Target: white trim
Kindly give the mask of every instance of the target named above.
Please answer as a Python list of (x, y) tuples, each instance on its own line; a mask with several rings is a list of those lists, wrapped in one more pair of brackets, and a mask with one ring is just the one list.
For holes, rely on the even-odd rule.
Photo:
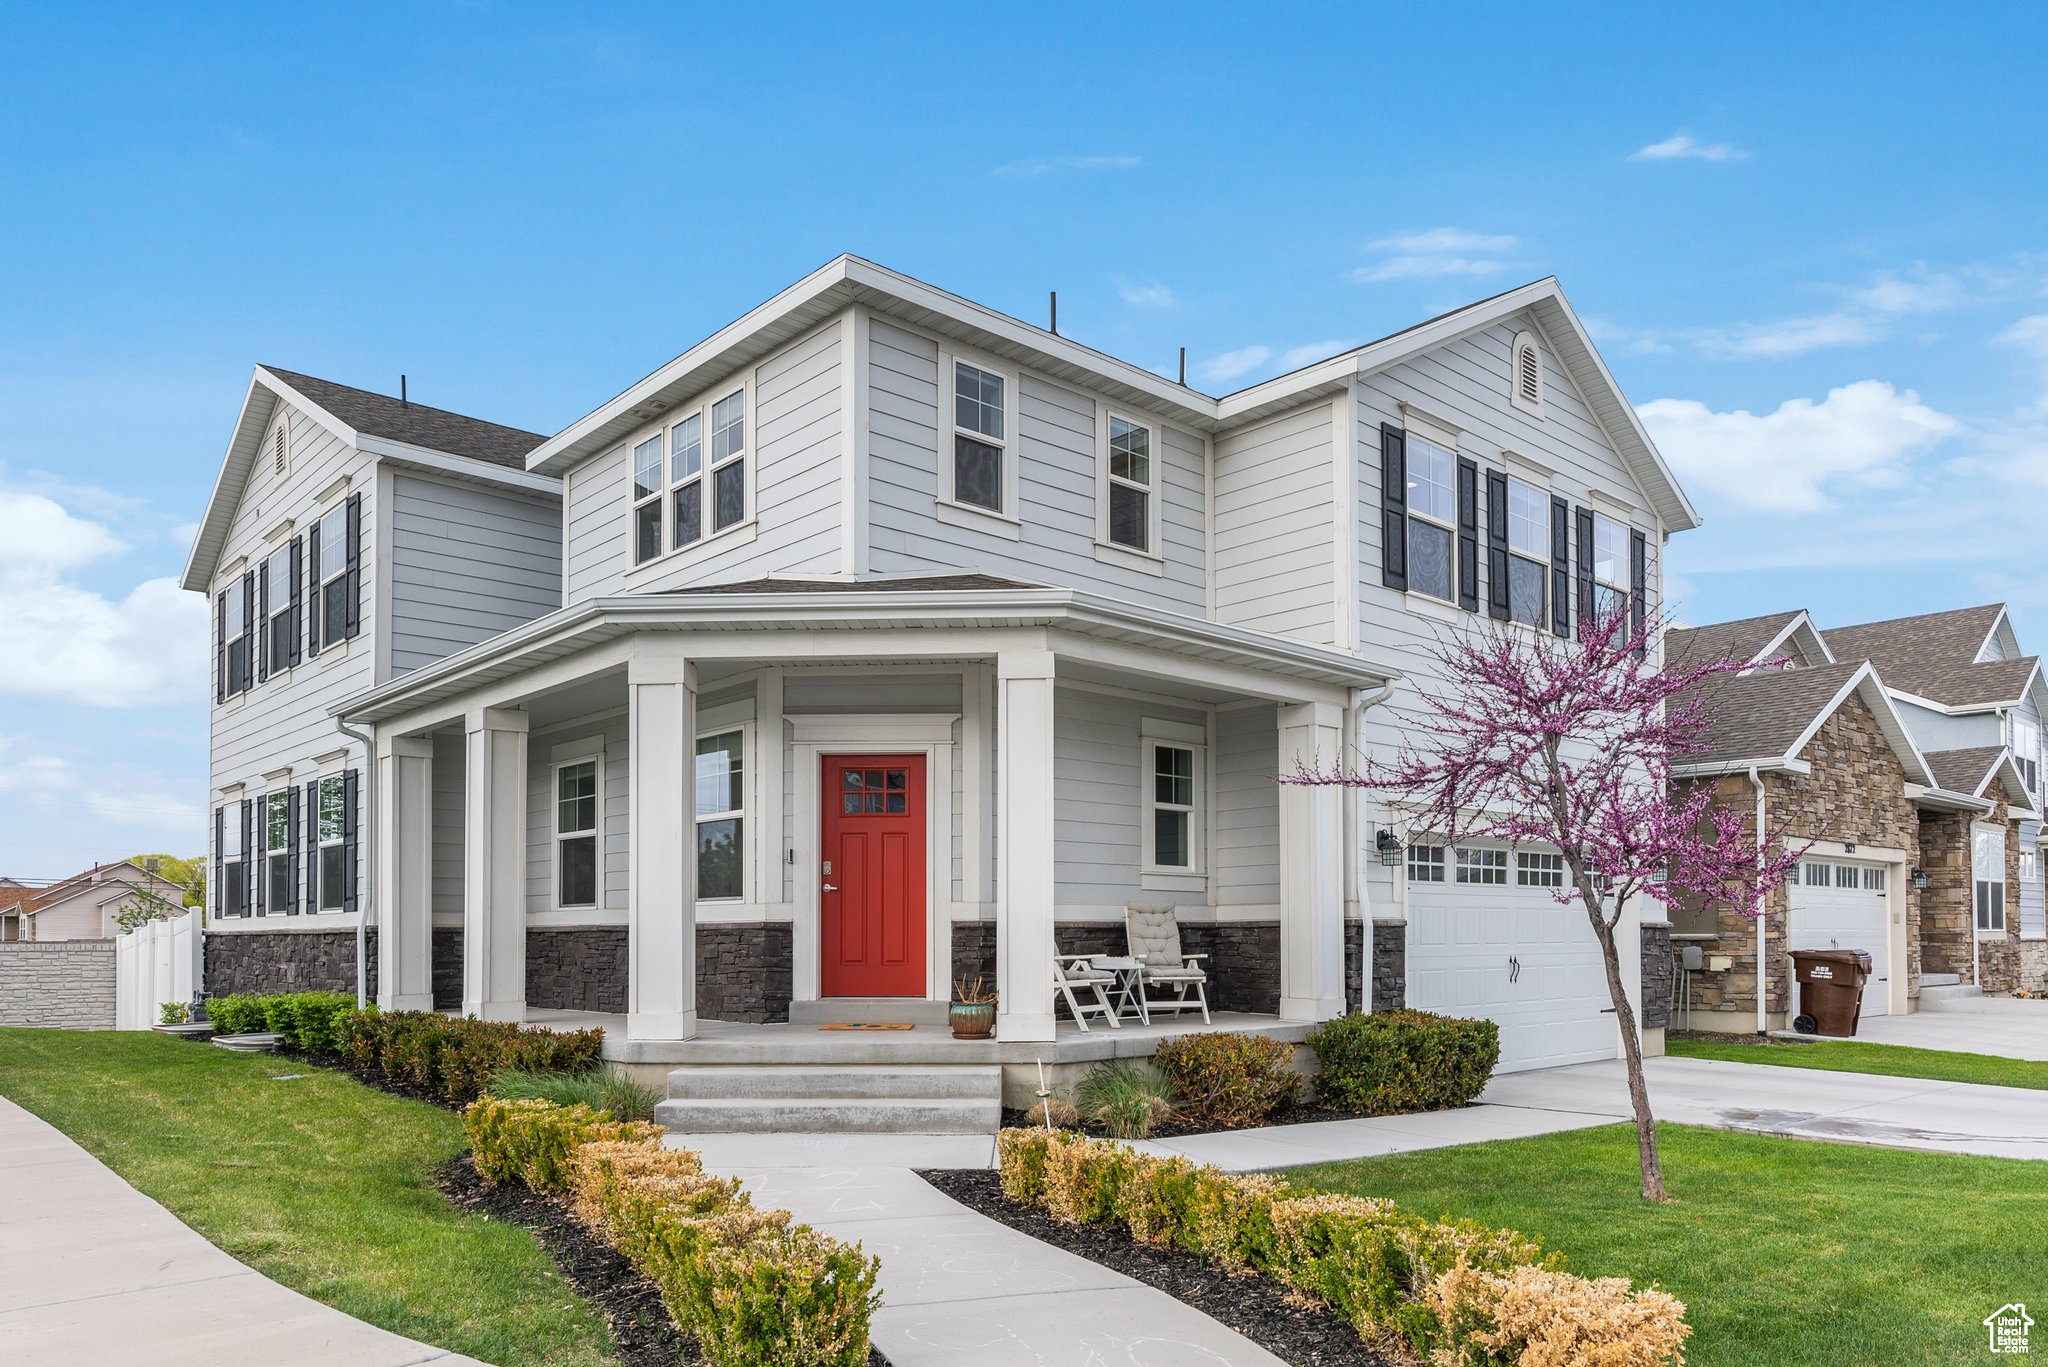
[(841, 386), (841, 428), (840, 477), (841, 483), (840, 572), (850, 576), (864, 572), (870, 567), (870, 432), (872, 409), (870, 362), (872, 348), (870, 314), (864, 306), (855, 305), (842, 316), (840, 344)]
[[(1213, 807), (1209, 732), (1205, 726), (1152, 717), (1139, 718), (1138, 776), (1140, 785), (1140, 887), (1146, 890), (1203, 892), (1208, 886), (1208, 820)], [(1190, 752), (1192, 803), (1168, 808), (1187, 812), (1188, 865), (1166, 866), (1158, 863), (1156, 847), (1157, 782), (1155, 749), (1161, 746)]]
[(942, 714), (810, 715), (788, 717), (797, 732), (791, 744), (793, 787), (792, 869), (795, 893), (791, 906), (793, 929), (793, 1000), (816, 1001), (821, 993), (821, 935), (820, 878), (822, 806), (820, 771), (824, 756), (844, 754), (920, 754), (924, 755), (927, 818), (926, 1001), (950, 1001), (952, 905), (950, 900), (952, 725), (960, 717)]
[(1456, 455), (1464, 429), (1456, 424), (1439, 417), (1407, 400), (1400, 400), (1396, 404), (1404, 432), (1417, 432), (1426, 439)]
[(933, 511), (935, 520), (948, 525), (983, 532), (1014, 541), (1021, 541), (1021, 522), (1015, 517), (970, 505), (953, 502), (948, 498), (941, 497), (934, 500)]
[[(1021, 383), (1017, 369), (982, 353), (942, 342), (938, 349), (935, 502), (938, 508), (1021, 524), (1018, 499), (1018, 469), (1020, 453)], [(955, 485), (957, 438), (962, 436), (1000, 449), (1000, 508), (992, 509), (959, 500)], [(963, 364), (999, 379), (1005, 388), (1001, 413), (1002, 434), (995, 438), (958, 426), (957, 367)], [(958, 522), (953, 525), (976, 526), (974, 522)]]
[[(1098, 561), (1123, 564), (1163, 574), (1164, 558), (1162, 547), (1165, 432), (1158, 419), (1097, 401), (1094, 405), (1095, 484), (1094, 539)], [(1111, 432), (1117, 421), (1146, 432), (1147, 483), (1141, 484), (1111, 473)], [(1112, 538), (1110, 495), (1116, 484), (1138, 491), (1145, 497), (1144, 547), (1133, 547)], [(1157, 570), (1143, 562), (1156, 562)]]
[(708, 897), (703, 894), (701, 868), (698, 873), (696, 907), (754, 907), (762, 900), (757, 873), (759, 848), (763, 834), (758, 793), (761, 765), (757, 726), (751, 719), (752, 698), (713, 709), (712, 716), (730, 716), (732, 709), (745, 705), (749, 718), (723, 719), (707, 724), (705, 712), (699, 711), (688, 764), (689, 781), (696, 783), (697, 745), (706, 739), (738, 732), (740, 739), (742, 769), (738, 808), (728, 808), (709, 814), (693, 805), (692, 858), (700, 858), (701, 846), (694, 844), (695, 828), (709, 821), (738, 819), (742, 829), (739, 856), (742, 884), (738, 897)]
[[(602, 734), (556, 745), (550, 753), (548, 798), (550, 804), (547, 907), (560, 911), (590, 911), (605, 907), (605, 758)], [(593, 765), (593, 826), (587, 831), (563, 832), (561, 828), (561, 770), (586, 763)], [(561, 899), (562, 841), (587, 837), (593, 839), (593, 901), (586, 903), (564, 903)]]
[[(759, 364), (739, 371), (673, 408), (664, 409), (650, 425), (637, 429), (620, 445), (625, 454), (628, 497), (625, 521), (627, 548), (625, 575), (629, 578), (666, 562), (693, 560), (709, 544), (732, 537), (735, 544), (743, 531), (748, 542), (758, 533), (759, 427), (757, 419)], [(741, 400), (742, 439), (738, 454), (716, 461), (712, 453), (714, 408), (737, 394)], [(742, 463), (744, 505), (740, 519), (722, 528), (716, 526), (716, 473), (736, 460)], [(676, 544), (675, 493), (693, 482), (699, 490), (699, 535), (687, 544)], [(673, 476), (675, 429), (694, 417), (698, 422), (698, 471), (680, 480)], [(637, 449), (652, 442), (658, 445), (658, 483), (654, 494), (642, 497), (633, 491)], [(651, 505), (659, 511), (658, 551), (645, 559), (639, 557), (638, 515)], [(807, 340), (821, 330), (814, 329), (797, 341)]]
[(364, 434), (354, 434), (352, 444), (365, 454), (378, 458), (380, 463), (391, 462), (454, 478), (464, 482), (503, 486), (515, 489), (561, 497), (563, 492), (563, 481), (557, 476), (536, 474), (478, 459), (446, 453), (396, 440)]

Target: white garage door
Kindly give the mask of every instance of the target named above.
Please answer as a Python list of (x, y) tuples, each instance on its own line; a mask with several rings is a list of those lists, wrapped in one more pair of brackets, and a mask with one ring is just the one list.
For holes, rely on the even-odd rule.
[(1865, 1017), (1888, 1014), (1890, 977), (1887, 888), (1889, 873), (1885, 865), (1835, 859), (1804, 859), (1789, 893), (1788, 949), (1856, 949), (1870, 953), (1873, 973), (1864, 991), (1861, 1012)]
[(1512, 853), (1504, 849), (1435, 850), (1418, 846), (1409, 860), (1406, 1003), (1417, 1008), (1449, 1015), (1490, 1018), (1502, 1027), (1500, 1071), (1505, 1072), (1616, 1058), (1619, 1041), (1599, 948), (1582, 907), (1558, 905), (1549, 889), (1529, 880), (1562, 879), (1561, 869), (1548, 866), (1559, 857)]

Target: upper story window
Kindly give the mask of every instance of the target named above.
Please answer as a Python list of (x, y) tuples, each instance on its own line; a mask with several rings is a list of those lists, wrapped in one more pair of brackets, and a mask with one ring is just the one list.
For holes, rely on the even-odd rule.
[(319, 606), (313, 629), (319, 647), (336, 644), (347, 635), (351, 604), (351, 587), (348, 571), (348, 504), (338, 504), (318, 522), (313, 571)]
[(703, 900), (742, 900), (745, 895), (744, 822), (744, 732), (740, 728), (698, 738), (696, 749), (696, 820), (698, 859), (698, 899)]
[(1003, 376), (958, 359), (953, 363), (955, 427), (951, 468), (951, 499), (955, 502), (999, 514), (1011, 511), (1005, 507), (1008, 380)]
[(248, 578), (238, 577), (220, 594), (219, 609), (224, 640), (224, 693), (230, 695), (245, 691), (251, 687), (253, 679), (253, 641), (250, 634), (251, 608), (248, 597)]
[(267, 615), (265, 624), (267, 655), (270, 671), (274, 673), (289, 667), (293, 660), (297, 624), (294, 611), (296, 604), (293, 548), (288, 546), (273, 553), (264, 563), (264, 598)]
[(597, 900), (598, 762), (593, 758), (556, 766), (556, 855), (557, 907), (594, 906)]
[(1450, 451), (1410, 431), (1407, 437), (1407, 569), (1409, 590), (1450, 601), (1455, 599), (1456, 456)]
[(2004, 827), (1979, 825), (1972, 828), (1972, 867), (1976, 931), (1980, 933), (2003, 936), (2006, 928), (2005, 905), (2005, 831)]
[(1544, 388), (1541, 350), (1534, 335), (1524, 331), (1516, 335), (1511, 346), (1510, 396), (1515, 407), (1538, 417), (1543, 416)]
[(2009, 744), (2028, 791), (2035, 794), (2039, 793), (2041, 737), (2040, 727), (2033, 721), (2015, 714), (2009, 714)]
[[(674, 549), (681, 549), (747, 520), (747, 422), (746, 391), (744, 387), (682, 417), (633, 447), (634, 552), (636, 563), (644, 563)], [(669, 526), (665, 543), (663, 521)]]
[(1107, 474), (1107, 537), (1110, 542), (1139, 552), (1152, 552), (1153, 429), (1111, 414), (1108, 421), (1109, 460)]
[(1593, 607), (1596, 617), (1603, 619), (1625, 607), (1629, 593), (1628, 529), (1624, 524), (1604, 514), (1592, 513), (1593, 534)]
[(1552, 560), (1551, 517), (1548, 495), (1525, 482), (1511, 477), (1507, 478), (1508, 578), (1509, 618), (1539, 627), (1546, 624), (1546, 591)]

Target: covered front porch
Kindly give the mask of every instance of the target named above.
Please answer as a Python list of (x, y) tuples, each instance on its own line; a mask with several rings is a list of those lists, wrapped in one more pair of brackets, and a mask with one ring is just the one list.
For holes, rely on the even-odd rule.
[[(1357, 903), (1359, 832), (1344, 791), (1277, 784), (1299, 762), (1331, 764), (1354, 752), (1357, 695), (1382, 677), (1348, 655), (1195, 620), (1143, 615), (1070, 592), (1001, 584), (940, 588), (904, 583), (768, 584), (594, 601), (541, 620), (344, 704), (340, 716), (374, 730), (372, 905), (378, 930), (380, 1003), (508, 1020), (602, 1020), (615, 1058), (647, 1066), (762, 1050), (858, 1061), (944, 1049), (947, 1062), (1070, 1062), (1150, 1050), (1144, 1041), (1202, 1026), (1200, 1016), (1081, 1033), (1058, 1012), (1051, 969), (1055, 953), (1121, 953), (1127, 905), (1174, 905), (1186, 951), (1206, 954), (1215, 1027), (1300, 1031), (1358, 1002), (1367, 928)], [(979, 977), (1000, 995), (995, 1041), (954, 1042), (938, 1022), (956, 979)], [(885, 1019), (898, 1003), (912, 1031), (822, 1031), (834, 1015)]]

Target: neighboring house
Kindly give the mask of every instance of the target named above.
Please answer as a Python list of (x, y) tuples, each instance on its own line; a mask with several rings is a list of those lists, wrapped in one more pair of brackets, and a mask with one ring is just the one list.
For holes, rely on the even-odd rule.
[[(1355, 1007), (1406, 1004), (1501, 1020), (1504, 1068), (1614, 1057), (1619, 1046), (1597, 947), (1582, 912), (1555, 903), (1563, 866), (1554, 851), (1405, 846), (1402, 816), (1355, 792), (1276, 783), (1295, 766), (1393, 754), (1430, 679), (1437, 634), (1480, 626), (1568, 635), (1586, 612), (1659, 601), (1664, 540), (1698, 521), (1553, 280), (1530, 284), (1236, 394), (1215, 398), (871, 263), (842, 256), (523, 454), (531, 478), (562, 481), (562, 585), (550, 612), (472, 632), (470, 645), (296, 697), (271, 725), (331, 737), (339, 724), (372, 736), (375, 813), (360, 843), (381, 1003), (510, 1018), (556, 1009), (622, 1014), (606, 1051), (643, 1062), (683, 1058), (701, 1023), (929, 1017), (961, 975), (999, 986), (998, 1039), (1025, 1047), (1055, 1038), (1054, 951), (1120, 949), (1128, 904), (1173, 903), (1221, 1008), (1297, 1027)], [(262, 792), (288, 826), (267, 907), (222, 877), (216, 915), (303, 982), (339, 964), (347, 921), (299, 892), (283, 754), (224, 747), (217, 706), (215, 787), (230, 832), (236, 803)], [(231, 583), (226, 547), (195, 556), (194, 587)], [(275, 935), (280, 902), (329, 934)], [(239, 544), (297, 505), (268, 499)], [(1640, 980), (1633, 922), (1624, 976)]]
[[(1704, 751), (1676, 769), (1677, 778), (1714, 781), (1720, 803), (1810, 849), (1790, 882), (1769, 897), (1763, 917), (1750, 920), (1727, 906), (1673, 914), (1673, 941), (1701, 949), (1702, 964), (1683, 985), (1697, 1029), (1785, 1029), (1797, 1001), (1788, 951), (1836, 947), (1866, 950), (1874, 961), (1863, 1014), (1902, 1014), (1913, 1009), (1924, 987), (1979, 981), (1995, 991), (2007, 986), (2000, 967), (2007, 918), (2018, 925), (2024, 900), (2021, 875), (2037, 824), (2027, 771), (2003, 745), (1927, 749), (1948, 733), (1931, 733), (1887, 669), (1904, 658), (1871, 659), (1867, 628), (1819, 632), (1803, 610), (1669, 632), (1665, 649), (1672, 660), (1733, 659), (1748, 667), (1703, 683), (1701, 693), (1716, 720)], [(1995, 923), (1972, 944), (1970, 922), (1979, 913)], [(1765, 965), (1763, 1001), (1756, 991), (1759, 956)]]
[(0, 937), (7, 940), (48, 941), (110, 938), (120, 933), (114, 916), (129, 903), (144, 902), (174, 909), (183, 907), (184, 888), (130, 861), (102, 865), (39, 889), (11, 882), (0, 887)]
[[(302, 982), (280, 930), (350, 924), (364, 903), (369, 750), (330, 716), (330, 705), (560, 606), (560, 480), (526, 471), (524, 458), (542, 436), (271, 367), (256, 368), (181, 582), (209, 597), (213, 618), (208, 985), (215, 992)], [(322, 982), (354, 988), (352, 935), (344, 974), (335, 947), (315, 938), (329, 969)], [(274, 932), (254, 939), (237, 938), (248, 925)]]

